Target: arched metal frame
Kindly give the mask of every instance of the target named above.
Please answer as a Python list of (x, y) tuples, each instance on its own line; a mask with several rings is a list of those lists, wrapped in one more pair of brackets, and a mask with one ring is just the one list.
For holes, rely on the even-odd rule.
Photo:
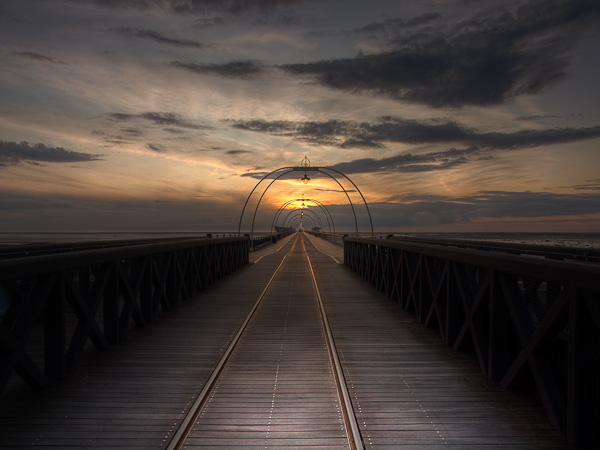
[[(284, 220), (284, 226), (290, 219), (294, 212), (301, 211), (302, 214), (307, 213), (309, 212), (314, 215), (315, 220), (316, 218), (318, 222), (322, 229), (323, 225), (323, 224), (321, 220), (315, 212), (307, 209), (305, 208), (295, 208), (289, 212)], [(313, 223), (313, 226), (318, 224), (313, 220), (310, 221)], [(305, 217), (313, 217), (314, 216), (308, 216), (308, 214), (306, 214)]]
[[(307, 228), (302, 223), (303, 220), (305, 221), (304, 222), (308, 223), (309, 226), (314, 227), (315, 225), (311, 218), (307, 216), (304, 216), (304, 219), (301, 219), (299, 218), (301, 217), (296, 217), (292, 218), (292, 222), (295, 222), (296, 220), (300, 220), (298, 226), (302, 226), (302, 228)], [(293, 228), (295, 227), (290, 227)]]
[[(320, 168), (330, 170), (341, 175), (349, 181), (355, 188), (361, 197), (366, 208), (368, 214), (370, 225), (371, 231), (371, 235), (374, 236), (374, 231), (372, 219), (368, 205), (365, 198), (362, 193), (358, 187), (348, 176), (337, 170), (329, 167)], [(321, 172), (324, 173), (326, 172)]]
[[(310, 217), (306, 216), (305, 215), (303, 220), (305, 220), (310, 223), (308, 224), (313, 227), (315, 226), (315, 225)], [(291, 226), (294, 221), (300, 220), (300, 217), (293, 217), (291, 222), (290, 223), (290, 227), (292, 228), (296, 228)], [(301, 220), (298, 225), (299, 227), (302, 223), (302, 222)]]
[(286, 174), (297, 171), (304, 171), (306, 176), (306, 172), (319, 172), (328, 176), (334, 180), (340, 187), (346, 196), (350, 205), (354, 216), (356, 234), (358, 237), (358, 224), (355, 209), (348, 193), (341, 183), (337, 179), (336, 177), (324, 171), (330, 170), (342, 176), (350, 182), (358, 192), (362, 199), (366, 208), (369, 219), (371, 230), (371, 235), (374, 236), (373, 224), (372, 219), (368, 205), (364, 196), (356, 184), (347, 176), (338, 170), (328, 167), (314, 167), (306, 165), (304, 166), (290, 166), (277, 169), (264, 176), (254, 187), (248, 196), (241, 212), (238, 228), (238, 235), (241, 235), (241, 227), (244, 213), (250, 199), (257, 188), (265, 179), (280, 171), (285, 171), (276, 176), (266, 188), (261, 195), (258, 201), (253, 215), (251, 231), (251, 236), (254, 236), (254, 225), (257, 212), (263, 197), (272, 184)]
[(272, 222), (271, 230), (271, 234), (273, 234), (277, 221), (280, 216), (286, 207), (291, 203), (300, 201), (305, 202), (312, 202), (319, 206), (323, 212), (328, 223), (329, 233), (332, 233), (332, 225), (333, 227), (333, 234), (335, 234), (335, 225), (333, 219), (333, 217), (325, 205), (319, 201), (314, 199), (301, 198), (289, 200), (282, 205), (278, 210), (275, 215)]
[(288, 222), (290, 217), (292, 216), (294, 212), (301, 211), (303, 215), (305, 212), (308, 215), (309, 212), (315, 216), (313, 216), (318, 222), (322, 229), (323, 223), (320, 218), (314, 211), (306, 209), (307, 208), (294, 208), (296, 209), (289, 210), (289, 211), (286, 217), (283, 222), (283, 223), (285, 227), (286, 222)]

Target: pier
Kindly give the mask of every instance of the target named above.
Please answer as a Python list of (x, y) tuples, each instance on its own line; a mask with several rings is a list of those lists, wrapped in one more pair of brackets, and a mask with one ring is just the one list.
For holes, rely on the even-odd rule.
[(345, 238), (343, 247), (305, 233), (295, 233), (252, 253), (247, 236), (143, 243), (116, 248), (93, 248), (0, 261), (3, 300), (7, 306), (0, 325), (1, 366), (0, 441), (1, 448), (59, 448), (168, 449), (174, 448), (423, 449), (443, 448), (544, 449), (597, 448), (599, 423), (599, 266), (454, 247), (380, 239)]

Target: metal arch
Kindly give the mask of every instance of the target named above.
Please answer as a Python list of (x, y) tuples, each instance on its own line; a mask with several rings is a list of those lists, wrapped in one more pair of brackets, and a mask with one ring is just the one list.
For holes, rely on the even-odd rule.
[[(251, 233), (253, 236), (253, 231), (256, 215), (261, 201), (266, 192), (273, 183), (284, 175), (294, 171), (303, 171), (320, 172), (330, 177), (338, 184), (345, 194), (350, 204), (354, 217), (356, 234), (358, 237), (358, 225), (355, 208), (348, 193), (341, 183), (335, 177), (324, 170), (327, 169), (341, 175), (349, 181), (354, 186), (364, 202), (369, 218), (372, 236), (374, 236), (374, 231), (371, 213), (365, 198), (364, 196), (356, 184), (347, 176), (338, 170), (328, 167), (311, 167), (309, 162), (305, 166), (295, 167), (290, 166), (279, 168), (265, 175), (254, 187), (247, 198), (241, 213), (238, 228), (238, 235), (241, 235), (241, 226), (244, 213), (250, 198), (259, 185), (267, 178), (277, 172), (284, 170), (285, 172), (277, 176), (267, 187), (257, 203), (253, 217)], [(305, 160), (308, 160), (305, 155)]]
[(321, 207), (321, 209), (325, 211), (326, 212), (325, 216), (326, 218), (329, 216), (331, 219), (331, 223), (329, 226), (329, 219), (326, 220), (328, 220), (328, 225), (331, 233), (331, 228), (333, 225), (333, 234), (335, 234), (335, 226), (334, 222), (333, 217), (330, 212), (325, 205), (321, 202), (317, 200), (313, 199), (307, 199), (307, 201), (311, 201), (314, 202)]
[(331, 170), (341, 175), (345, 178), (352, 183), (352, 184), (356, 189), (360, 195), (365, 205), (368, 215), (370, 223), (371, 231), (372, 236), (374, 236), (374, 229), (371, 215), (370, 210), (367, 203), (365, 198), (362, 193), (358, 187), (348, 176), (341, 172), (335, 169), (328, 167), (324, 167), (319, 169), (324, 169)]
[[(304, 220), (306, 220), (310, 226), (314, 227), (314, 223), (310, 217), (306, 216), (305, 215)], [(290, 225), (291, 225), (293, 221), (300, 220), (300, 218), (298, 217), (294, 217), (290, 223)], [(303, 222), (301, 221), (300, 221), (298, 225), (301, 225), (299, 224)]]
[[(318, 223), (322, 228), (322, 224), (323, 225), (321, 220), (315, 212), (311, 211), (311, 215), (308, 215), (308, 211), (304, 209), (299, 208), (289, 212), (284, 222), (293, 220), (292, 219), (295, 212), (301, 211), (300, 215), (303, 217), (309, 217), (318, 220)], [(311, 220), (314, 226), (318, 224), (315, 221), (316, 220)]]
[[(321, 220), (317, 214), (313, 211), (302, 208), (298, 208), (291, 210), (286, 217), (283, 222), (284, 226), (289, 219), (290, 221), (290, 216), (292, 216), (294, 212), (300, 211), (308, 213), (309, 212), (314, 215), (314, 216), (318, 221), (322, 228), (323, 224)], [(305, 217), (309, 217), (307, 213)], [(313, 220), (313, 225), (315, 225), (315, 223)]]
[[(272, 184), (284, 175), (285, 175), (293, 171), (294, 170), (289, 170), (286, 172), (284, 172), (279, 175), (273, 179), (273, 180), (265, 189), (261, 195), (258, 201), (254, 211), (251, 229), (251, 237), (253, 237), (253, 233), (255, 220), (258, 209), (262, 199)], [(240, 219), (240, 225), (241, 223), (241, 217)]]
[[(278, 210), (275, 215), (272, 222), (271, 232), (273, 235), (273, 229), (277, 220), (283, 211), (286, 206), (293, 202), (298, 201), (314, 201), (310, 199), (291, 199), (293, 200), (289, 200), (282, 205)], [(329, 221), (329, 218), (325, 212), (324, 213), (325, 217), (327, 221), (330, 232), (331, 232), (331, 225)], [(321, 210), (323, 210), (323, 207), (321, 207)], [(321, 225), (322, 227), (322, 223), (321, 221)], [(333, 222), (333, 217), (332, 220)]]
[[(335, 234), (335, 226), (334, 222), (333, 217), (330, 212), (324, 204), (318, 200), (302, 198), (303, 199), (292, 199), (287, 201), (280, 207), (276, 213), (272, 222), (271, 233), (273, 233), (273, 229), (278, 219), (286, 206), (293, 202), (300, 201), (307, 201), (315, 203), (316, 205), (320, 207), (324, 214), (328, 224), (329, 231), (331, 234), (331, 229), (333, 224), (333, 234)], [(331, 223), (329, 222), (331, 217)]]
[(358, 226), (356, 214), (353, 203), (352, 202), (348, 193), (341, 183), (333, 176), (330, 174), (326, 172), (321, 171), (319, 167), (315, 167), (312, 171), (320, 172), (328, 176), (336, 182), (340, 187), (343, 191), (347, 198), (350, 204), (353, 213), (355, 224), (356, 236), (358, 236), (359, 235), (358, 230)]
[(265, 194), (272, 184), (284, 175), (294, 171), (314, 171), (323, 173), (333, 179), (340, 187), (346, 196), (353, 212), (356, 234), (358, 237), (358, 226), (355, 209), (348, 193), (341, 183), (333, 176), (326, 172), (322, 172), (319, 167), (293, 167), (290, 166), (277, 169), (264, 176), (255, 186), (247, 198), (241, 213), (238, 229), (238, 235), (241, 235), (241, 225), (246, 206), (251, 196), (258, 186), (267, 178), (273, 174), (281, 170), (286, 170), (286, 171), (277, 176), (264, 190), (255, 208), (252, 222), (251, 233), (251, 237), (253, 236), (253, 232), (256, 215), (261, 201)]
[(314, 227), (315, 226), (315, 222), (311, 216), (302, 213), (298, 215), (294, 216), (293, 214), (298, 212), (298, 210), (295, 210), (290, 213), (286, 219), (286, 221), (289, 221), (287, 226), (291, 226), (292, 223), (298, 219), (300, 219), (300, 223), (301, 222), (305, 219)]
[(297, 217), (293, 219), (294, 221), (299, 220), (299, 225), (304, 229), (306, 229), (314, 227), (315, 225), (313, 221), (310, 217), (306, 216), (302, 217), (304, 218)]
[[(281, 170), (292, 169), (294, 168), (292, 167), (283, 167), (275, 170), (264, 176), (254, 187), (248, 196), (242, 210), (238, 227), (238, 235), (242, 234), (241, 233), (241, 226), (243, 218), (244, 213), (247, 205), (252, 195), (258, 186), (267, 178), (273, 174)], [(294, 170), (289, 170), (291, 171), (285, 172), (288, 173)]]

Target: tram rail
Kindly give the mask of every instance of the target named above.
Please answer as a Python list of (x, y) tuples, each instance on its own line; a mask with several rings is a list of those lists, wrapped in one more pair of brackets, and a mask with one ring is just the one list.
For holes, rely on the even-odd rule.
[[(306, 250), (303, 236), (299, 234), (266, 285), (259, 297), (250, 311), (200, 393), (186, 414), (173, 438), (166, 449), (171, 450), (193, 447), (187, 443), (201, 414), (213, 398), (221, 380), (242, 340), (252, 323), (259, 313), (259, 309), (268, 295), (272, 294), (274, 283), (283, 276), (281, 268), (295, 264), (289, 260), (294, 252), (298, 252), (299, 245), (306, 258), (311, 282), (318, 308), (322, 330), (325, 337), (327, 352), (340, 408), (340, 412), (343, 417), (344, 428), (347, 442), (342, 448), (349, 448), (353, 450), (360, 450), (364, 448), (350, 398), (335, 347), (335, 343), (328, 322), (326, 313), (311, 263), (310, 258)], [(269, 426), (266, 425), (267, 421), (265, 416), (265, 422), (257, 427), (263, 430), (270, 429), (271, 415), (268, 420)], [(308, 396), (304, 392), (300, 397)], [(241, 427), (247, 430), (250, 426)], [(256, 411), (253, 415), (261, 415)], [(261, 405), (258, 401), (255, 405)]]

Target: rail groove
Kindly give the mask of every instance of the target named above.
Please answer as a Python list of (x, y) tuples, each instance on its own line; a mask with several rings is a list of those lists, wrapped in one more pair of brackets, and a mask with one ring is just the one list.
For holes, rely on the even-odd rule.
[(331, 360), (339, 396), (348, 434), (350, 448), (354, 450), (362, 450), (364, 447), (362, 441), (361, 436), (343, 374), (332, 333), (329, 324), (324, 306), (309, 255), (305, 252), (307, 259), (313, 284), (318, 301), (323, 325), (327, 339), (329, 353)]
[[(192, 405), (168, 446), (166, 450), (177, 450), (186, 446), (186, 441), (193, 431), (195, 424), (204, 408), (210, 400), (215, 391), (231, 357), (242, 338), (255, 314), (285, 262), (293, 250), (291, 248), (286, 254), (268, 282), (234, 337), (200, 393)], [(353, 450), (360, 450), (364, 448), (348, 392), (330, 328), (328, 322), (322, 300), (311, 263), (305, 248), (303, 237), (299, 236), (295, 239), (301, 239), (302, 249), (306, 257), (314, 291), (316, 296), (321, 323), (323, 329), (334, 380), (344, 424), (349, 448)]]

